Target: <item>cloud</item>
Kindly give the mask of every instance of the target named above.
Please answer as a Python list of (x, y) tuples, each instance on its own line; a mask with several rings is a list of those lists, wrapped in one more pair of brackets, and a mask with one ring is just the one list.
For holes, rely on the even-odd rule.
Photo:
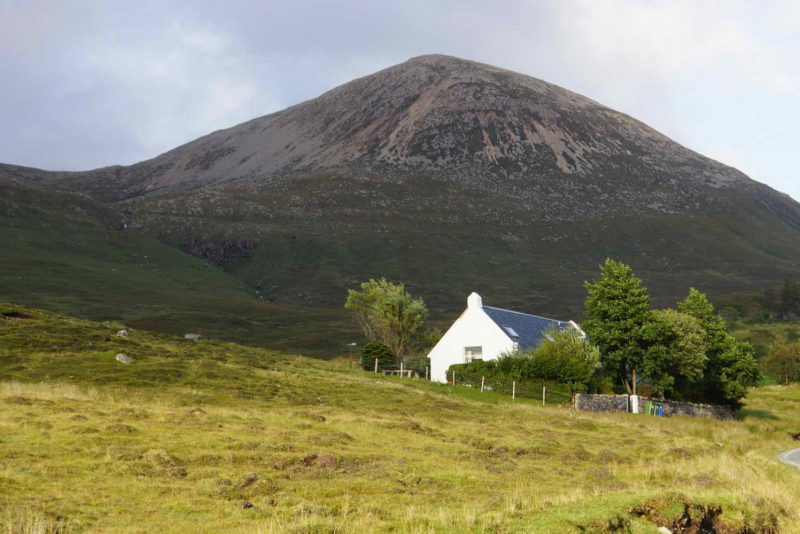
[(385, 2), (363, 0), (321, 1), (245, 0), (221, 3), (208, 0), (138, 1), (87, 0), (76, 4), (52, 0), (0, 1), (0, 68), (6, 82), (0, 85), (0, 161), (54, 169), (82, 169), (146, 159), (219, 128), (227, 127), (314, 97), (338, 85), (421, 54), (444, 53), (497, 65), (550, 81), (632, 115), (698, 152), (724, 157), (756, 178), (800, 198), (800, 167), (793, 155), (800, 137), (795, 126), (800, 118), (800, 3), (782, 0), (759, 6), (747, 1), (633, 0), (544, 0), (535, 2), (458, 0)]

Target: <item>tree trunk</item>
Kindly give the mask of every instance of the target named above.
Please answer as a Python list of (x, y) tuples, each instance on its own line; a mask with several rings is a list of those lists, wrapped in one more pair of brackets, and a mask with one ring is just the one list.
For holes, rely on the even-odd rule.
[(634, 368), (632, 371), (632, 395), (637, 395), (637, 370)]
[(627, 379), (627, 377), (622, 377), (622, 382), (627, 391), (629, 395), (632, 394), (632, 391), (630, 383)]

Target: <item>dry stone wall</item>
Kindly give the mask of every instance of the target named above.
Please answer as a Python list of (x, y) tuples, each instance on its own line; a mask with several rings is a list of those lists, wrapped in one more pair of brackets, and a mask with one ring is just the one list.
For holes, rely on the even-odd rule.
[[(723, 420), (736, 420), (736, 412), (729, 408), (717, 405), (697, 404), (675, 401), (656, 401), (663, 405), (663, 416), (668, 417), (678, 416), (707, 417)], [(629, 395), (608, 395), (586, 394), (575, 394), (574, 405), (577, 410), (599, 412), (631, 412), (631, 404)], [(645, 398), (640, 397), (638, 402), (639, 412), (642, 413)]]
[(729, 408), (717, 405), (700, 404), (696, 404), (674, 401), (663, 401), (663, 410), (664, 416), (668, 417), (681, 415), (695, 417), (705, 417), (716, 418), (722, 420), (736, 420), (736, 413)]
[(575, 399), (575, 408), (584, 411), (607, 412), (629, 412), (629, 397), (626, 395), (606, 395), (584, 394), (576, 394)]

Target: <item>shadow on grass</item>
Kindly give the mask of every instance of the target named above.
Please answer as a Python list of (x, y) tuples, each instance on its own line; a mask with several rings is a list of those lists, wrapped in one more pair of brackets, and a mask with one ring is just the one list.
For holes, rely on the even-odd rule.
[(779, 418), (773, 413), (765, 410), (761, 410), (744, 408), (739, 413), (739, 418), (744, 419), (750, 417), (762, 419), (773, 420), (778, 420)]

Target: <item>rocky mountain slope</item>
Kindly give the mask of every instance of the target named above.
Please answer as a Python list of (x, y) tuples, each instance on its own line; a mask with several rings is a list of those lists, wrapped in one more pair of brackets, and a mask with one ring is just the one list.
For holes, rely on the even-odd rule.
[(0, 176), (46, 188), (62, 189), (87, 195), (112, 207), (128, 227), (219, 265), (271, 301), (338, 308), (347, 288), (368, 277), (385, 276), (405, 281), (444, 314), (456, 312), (472, 289), (484, 293), (488, 303), (543, 314), (577, 316), (583, 296), (582, 280), (595, 275), (596, 265), (608, 255), (631, 263), (663, 303), (680, 297), (691, 284), (712, 293), (756, 287), (800, 274), (800, 209), (796, 202), (736, 170), (688, 150), (637, 120), (569, 91), (528, 76), (452, 57), (424, 56), (353, 81), (305, 103), (209, 135), (136, 165), (62, 174), (1, 164)]

